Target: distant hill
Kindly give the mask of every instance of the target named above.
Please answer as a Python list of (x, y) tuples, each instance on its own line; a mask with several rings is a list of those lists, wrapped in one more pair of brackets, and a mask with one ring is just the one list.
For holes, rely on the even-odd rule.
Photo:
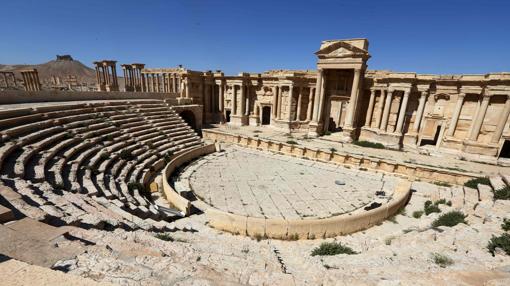
[[(0, 71), (12, 71), (16, 72), (25, 69), (34, 68), (38, 70), (39, 76), (41, 82), (49, 81), (52, 76), (57, 76), (63, 79), (69, 76), (76, 76), (78, 82), (92, 84), (96, 82), (95, 70), (74, 59), (69, 55), (57, 55), (56, 59), (42, 64), (30, 65), (4, 65), (0, 64)], [(16, 77), (21, 78), (21, 74), (16, 73)]]

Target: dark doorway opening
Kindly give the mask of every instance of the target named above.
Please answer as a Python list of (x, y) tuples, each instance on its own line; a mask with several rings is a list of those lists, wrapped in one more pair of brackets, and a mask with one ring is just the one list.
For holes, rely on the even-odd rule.
[(509, 140), (505, 140), (501, 150), (500, 153), (499, 157), (502, 158), (510, 158), (510, 142)]
[(271, 114), (271, 107), (267, 106), (264, 106), (262, 109), (262, 125), (268, 125), (270, 124)]
[(184, 110), (179, 113), (179, 116), (193, 129), (200, 135), (201, 134), (201, 130), (198, 130), (197, 127), (196, 120), (195, 116), (193, 112), (188, 110)]
[(441, 129), (441, 125), (439, 125), (436, 127), (436, 131), (434, 137), (434, 139), (433, 140), (427, 139), (422, 139), (420, 145), (421, 146), (427, 145), (431, 145), (435, 146), (437, 144), (439, 137), (439, 136)]
[(226, 113), (225, 117), (226, 115), (226, 122), (230, 122), (230, 120), (231, 110), (227, 110), (225, 111)]

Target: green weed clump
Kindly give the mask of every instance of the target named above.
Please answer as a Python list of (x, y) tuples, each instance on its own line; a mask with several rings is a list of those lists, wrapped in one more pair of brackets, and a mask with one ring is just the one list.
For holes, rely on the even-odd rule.
[(499, 236), (492, 236), (492, 237), (489, 242), (487, 247), (490, 253), (494, 256), (495, 254), (496, 249), (499, 248), (503, 250), (507, 255), (510, 255), (510, 235), (509, 233), (505, 233)]
[(336, 242), (324, 242), (318, 247), (313, 250), (311, 254), (313, 256), (327, 256), (341, 254), (347, 254), (349, 255), (358, 254), (358, 253), (349, 247)]
[(437, 253), (434, 253), (431, 255), (434, 262), (436, 264), (443, 268), (444, 268), (453, 264), (454, 264), (454, 261), (449, 257), (445, 255)]
[(436, 227), (443, 226), (452, 227), (460, 223), (462, 223), (467, 224), (466, 220), (465, 222), (466, 215), (459, 211), (452, 211), (447, 213), (446, 213), (437, 218), (432, 224), (432, 227)]
[(478, 178), (474, 178), (464, 183), (464, 186), (476, 189), (479, 183), (480, 184), (486, 185), (490, 186), (490, 181), (488, 177), (480, 177)]
[(384, 145), (380, 143), (376, 143), (368, 141), (360, 140), (362, 141), (353, 141), (353, 144), (361, 147), (365, 147), (379, 149), (385, 149), (385, 147)]
[(510, 200), (510, 186), (506, 186), (506, 187), (496, 190), (493, 190), (494, 200)]

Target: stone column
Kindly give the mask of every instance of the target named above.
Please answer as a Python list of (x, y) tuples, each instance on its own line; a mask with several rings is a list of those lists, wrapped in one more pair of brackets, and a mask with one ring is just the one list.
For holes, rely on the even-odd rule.
[(299, 92), (297, 104), (297, 108), (295, 120), (300, 121), (301, 110), (303, 91), (303, 87), (300, 87), (299, 90)]
[(425, 106), (426, 99), (427, 95), (427, 91), (422, 91), (421, 94), (421, 96), (419, 100), (419, 103), (415, 119), (413, 127), (413, 132), (417, 133), (419, 130), (420, 125), (424, 110)]
[(381, 122), (383, 115), (383, 111), (385, 100), (385, 91), (386, 90), (382, 89), (380, 91), (380, 97), (378, 106), (378, 110), (376, 120), (376, 125), (375, 127), (379, 129), (381, 124)]
[(219, 103), (218, 101), (219, 107), (219, 111), (221, 114), (220, 120), (223, 124), (224, 120), (224, 116), (223, 118), (224, 110), (224, 86), (222, 81), (219, 86)]
[(275, 115), (276, 117), (277, 111), (276, 113), (277, 107), (278, 98), (277, 91), (277, 86), (273, 86), (272, 89), (273, 98), (272, 99), (272, 109), (273, 119)]
[(403, 125), (409, 97), (410, 91), (411, 90), (405, 90), (404, 92), (403, 99), (401, 104), (400, 111), (398, 117), (397, 124), (395, 132), (401, 134), (403, 133)]
[(500, 139), (506, 125), (510, 112), (510, 101), (507, 94), (507, 97), (504, 108), (497, 124), (496, 129), (491, 139), (491, 143), (498, 143)]
[(312, 118), (313, 101), (314, 99), (314, 88), (310, 88), (309, 91), (308, 101), (307, 108), (307, 112), (306, 121), (310, 121)]
[(280, 120), (282, 119), (282, 87), (280, 86), (278, 86), (278, 102), (277, 115), (277, 119)]
[(380, 129), (384, 131), (386, 131), (391, 107), (392, 98), (393, 94), (393, 90), (391, 89), (389, 89), (387, 95), (386, 100), (384, 108), (382, 120)]
[(186, 94), (186, 98), (191, 98), (191, 83), (189, 79), (190, 78), (186, 78), (185, 82)]
[(95, 68), (96, 72), (96, 81), (99, 85), (101, 84), (100, 75), (99, 69), (97, 65)]
[(457, 102), (452, 117), (448, 130), (447, 135), (448, 136), (450, 137), (453, 136), (461, 111), (465, 96), (465, 94), (464, 93), (460, 93), (458, 96)]
[(475, 121), (474, 122), (472, 131), (469, 138), (470, 140), (475, 141), (478, 139), (478, 136), (486, 114), (490, 100), (490, 96), (484, 95), (482, 101), (478, 115)]
[(338, 127), (341, 126), (341, 120), (343, 105), (343, 101), (339, 101), (339, 108), (337, 116), (338, 124), (337, 128)]
[(370, 96), (368, 108), (365, 121), (365, 127), (370, 127), (371, 125), (372, 118), (374, 106), (375, 96), (375, 90), (373, 87), (369, 90), (371, 90), (371, 94)]
[(232, 110), (231, 114), (236, 115), (237, 115), (238, 111), (237, 110), (237, 101), (236, 86), (234, 83), (232, 86)]
[(250, 115), (250, 89), (248, 85), (245, 86), (246, 92), (245, 98), (246, 97), (245, 101), (246, 107), (245, 106), (245, 111), (244, 115)]
[(319, 122), (319, 111), (320, 97), (321, 91), (322, 81), (324, 74), (324, 70), (319, 68), (316, 84), (314, 99), (312, 120), (315, 122)]
[(345, 127), (352, 127), (353, 125), (353, 120), (355, 116), (355, 109), (357, 102), (359, 86), (361, 71), (360, 69), (354, 69), (354, 75), (352, 88), (346, 116)]
[(239, 111), (237, 115), (244, 115), (246, 111), (245, 107), (246, 107), (245, 103), (246, 99), (246, 96), (244, 88), (245, 88), (244, 84), (241, 84), (240, 89), (240, 113)]
[(325, 80), (324, 75), (321, 79), (320, 88), (319, 98), (318, 115), (318, 122), (321, 121), (324, 116), (323, 115), (324, 110), (325, 108), (324, 103), (326, 99), (325, 98)]
[(172, 74), (172, 92), (175, 92), (173, 93), (177, 92), (176, 74)]
[(293, 91), (293, 85), (289, 85), (288, 105), (288, 118), (289, 122), (292, 121), (292, 109)]

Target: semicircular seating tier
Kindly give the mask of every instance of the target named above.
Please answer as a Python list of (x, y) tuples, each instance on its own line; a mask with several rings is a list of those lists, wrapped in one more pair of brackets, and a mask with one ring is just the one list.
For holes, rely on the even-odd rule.
[(59, 104), (0, 111), (0, 191), (4, 198), (11, 196), (9, 202), (20, 214), (55, 225), (74, 225), (83, 227), (158, 230), (169, 230), (169, 222), (183, 214), (169, 206), (165, 201), (154, 200), (143, 179), (157, 175), (154, 165), (162, 160), (169, 161), (173, 156), (203, 145), (202, 139), (185, 123), (167, 102), (158, 100), (132, 100), (86, 103)]

